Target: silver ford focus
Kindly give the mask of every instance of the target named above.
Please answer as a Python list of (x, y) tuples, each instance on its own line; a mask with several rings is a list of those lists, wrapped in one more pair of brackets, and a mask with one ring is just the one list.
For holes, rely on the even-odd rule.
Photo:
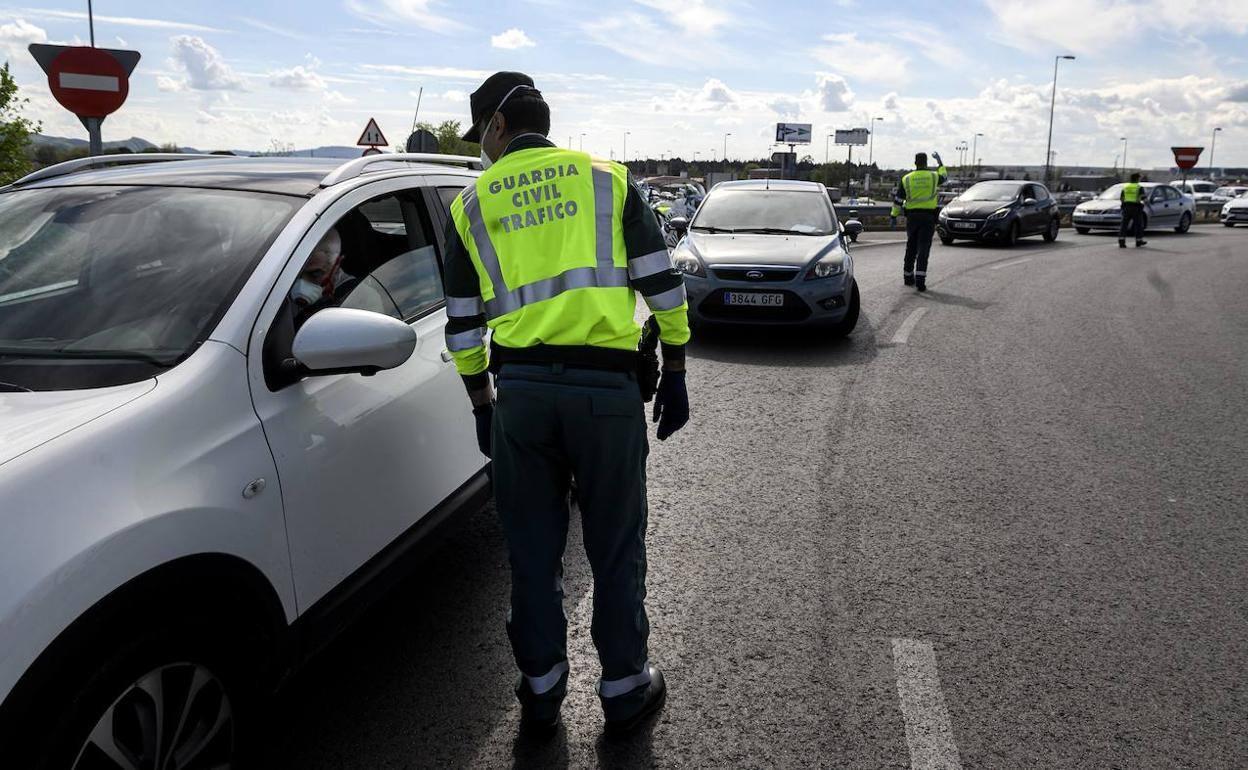
[(860, 303), (849, 248), (824, 185), (812, 182), (767, 180), (725, 182), (714, 186), (690, 223), (675, 222), (688, 230), (673, 252), (673, 262), (685, 274), (691, 321), (696, 325), (741, 324), (821, 324), (838, 337), (849, 334), (857, 324)]

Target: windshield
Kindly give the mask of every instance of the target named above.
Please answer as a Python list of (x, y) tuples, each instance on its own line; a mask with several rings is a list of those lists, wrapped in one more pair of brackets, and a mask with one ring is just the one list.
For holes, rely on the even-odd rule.
[(1107, 189), (1098, 196), (1099, 199), (1110, 200), (1120, 200), (1125, 184), (1119, 183), (1121, 184), (1116, 184)]
[(731, 232), (771, 232), (807, 235), (830, 235), (837, 232), (832, 216), (830, 203), (822, 193), (786, 190), (729, 190), (719, 189), (711, 193), (705, 200), (691, 226), (695, 229)]
[(119, 384), (145, 379), (183, 360), (208, 335), (262, 254), (303, 201), (292, 197), (206, 189), (103, 186), (25, 190), (0, 195), (0, 382), (30, 390), (73, 389)]
[(1205, 182), (1194, 182), (1187, 184), (1192, 192), (1201, 193), (1212, 193), (1216, 188), (1213, 183)]
[(977, 201), (1008, 201), (1016, 199), (1022, 186), (1017, 183), (1009, 182), (983, 182), (973, 186), (959, 196), (959, 200), (966, 202)]

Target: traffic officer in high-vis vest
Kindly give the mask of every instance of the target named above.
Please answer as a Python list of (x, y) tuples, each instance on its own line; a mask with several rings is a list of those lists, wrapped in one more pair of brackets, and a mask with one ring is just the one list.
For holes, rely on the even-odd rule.
[(936, 229), (939, 186), (947, 180), (947, 173), (939, 153), (932, 152), (939, 167), (934, 171), (928, 169), (928, 159), (926, 153), (918, 153), (915, 157), (916, 170), (904, 175), (895, 194), (891, 217), (895, 219), (905, 209), (907, 238), (903, 269), (903, 281), (906, 286), (915, 286), (918, 291), (926, 291), (927, 268), (933, 237)]
[(1134, 237), (1136, 247), (1140, 247), (1148, 243), (1144, 239), (1145, 216), (1144, 207), (1144, 190), (1140, 184), (1141, 177), (1139, 173), (1132, 173), (1128, 183), (1124, 184), (1120, 196), (1122, 213), (1119, 232), (1119, 248), (1126, 248), (1126, 237), (1130, 232)]
[(647, 510), (645, 476), (648, 439), (639, 381), (636, 295), (640, 294), (657, 320), (664, 359), (653, 412), (663, 441), (688, 421), (684, 347), (690, 336), (683, 274), (674, 268), (655, 218), (621, 164), (558, 148), (548, 138), (551, 111), (530, 77), (500, 71), (471, 95), (472, 126), (463, 139), (481, 144), (485, 172), (452, 203), (445, 271), (448, 321), (445, 340), (471, 397), (481, 451), (492, 458), (495, 500), (508, 544), (513, 579), (507, 630), (521, 675), (517, 688), (522, 726), (548, 735), (557, 724), (568, 678), (562, 563), (569, 523), (570, 486), (574, 480), (585, 546), (594, 577), (592, 636), (602, 664), (598, 690), (609, 731), (628, 732), (662, 707), (667, 693), (662, 675), (649, 659), (645, 598)]

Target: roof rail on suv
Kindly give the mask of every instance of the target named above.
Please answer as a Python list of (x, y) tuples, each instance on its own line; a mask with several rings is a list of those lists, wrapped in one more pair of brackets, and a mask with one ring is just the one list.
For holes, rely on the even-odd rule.
[(325, 188), (361, 176), (371, 164), (386, 162), (413, 162), (460, 166), (481, 171), (482, 166), (480, 158), (476, 157), (429, 153), (383, 153), (350, 160), (327, 175), (320, 183), (320, 187)]
[(37, 170), (13, 182), (14, 187), (37, 181), (58, 177), (85, 170), (91, 170), (116, 165), (129, 165), (170, 161), (210, 159), (228, 157), (219, 155), (174, 153), (142, 153), (138, 154), (124, 154), (86, 157), (63, 162)]

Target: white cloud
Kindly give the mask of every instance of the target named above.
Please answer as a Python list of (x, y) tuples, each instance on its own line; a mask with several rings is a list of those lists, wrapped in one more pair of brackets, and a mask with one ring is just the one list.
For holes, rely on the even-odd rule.
[(186, 90), (187, 86), (186, 82), (182, 80), (177, 80), (164, 75), (159, 75), (156, 79), (156, 84), (159, 91), (166, 92), (181, 92)]
[(684, 34), (691, 36), (713, 36), (717, 34), (718, 29), (732, 21), (733, 17), (722, 9), (710, 7), (705, 0), (683, 0), (679, 2), (670, 2), (666, 0), (636, 0), (639, 4), (659, 11), (665, 19), (672, 22), (681, 29)]
[(452, 89), (441, 94), (442, 99), (455, 103), (467, 103), (469, 100), (469, 96), (468, 92), (460, 90)]
[[(243, 90), (243, 81), (232, 69), (217, 50), (197, 36), (181, 35), (172, 38), (173, 54), (171, 61), (172, 66), (185, 73), (186, 77), (181, 82), (182, 87), (194, 90), (209, 91)], [(180, 90), (169, 88), (167, 83), (163, 90)]]
[(1125, 43), (1134, 43), (1145, 30), (1178, 34), (1199, 32), (1231, 32), (1241, 35), (1248, 31), (1248, 4), (1240, 0), (1204, 0), (1198, 3), (1175, 0), (1051, 0), (1039, 3), (1028, 0), (995, 0), (986, 5), (996, 21), (1000, 38), (1011, 45), (1025, 50), (1048, 51), (1055, 45), (1075, 53), (1103, 52)]
[(833, 74), (819, 76), (816, 92), (819, 102), (819, 107), (825, 112), (844, 112), (849, 110), (855, 96), (844, 77)]
[(276, 71), (269, 73), (270, 83), (273, 87), (299, 91), (322, 91), (327, 89), (327, 83), (319, 74), (312, 69), (302, 65), (298, 65), (290, 69)]
[(653, 51), (646, 45), (637, 41), (660, 40), (670, 37), (670, 32), (661, 28), (647, 15), (634, 12), (626, 12), (601, 16), (596, 20), (585, 23), (582, 28), (591, 42), (639, 62), (653, 63)]
[(237, 20), (253, 28), (266, 33), (289, 39), (302, 40), (309, 40), (308, 36), (287, 28), (249, 17), (236, 17)]
[[(96, 24), (107, 24), (145, 28), (164, 29), (197, 32), (208, 32), (219, 33), (228, 31), (222, 29), (196, 24), (149, 18), (106, 16), (95, 14), (94, 19)], [(35, 9), (28, 9), (23, 12), (35, 18), (43, 18), (86, 21), (89, 17), (86, 13), (75, 11), (62, 11)]]
[(739, 101), (739, 97), (720, 80), (712, 78), (706, 81), (694, 98), (697, 103), (712, 107), (734, 105)]
[(448, 67), (414, 67), (402, 65), (377, 65), (365, 64), (360, 67), (365, 70), (387, 74), (451, 80), (483, 81), (491, 75), (493, 71), (467, 69)]
[(405, 23), (434, 33), (447, 34), (463, 31), (467, 28), (461, 23), (433, 12), (433, 6), (441, 4), (436, 0), (346, 0), (345, 8), (361, 18), (385, 28), (390, 28), (397, 22)]
[(14, 22), (0, 25), (0, 52), (9, 57), (24, 55), (26, 47), (32, 43), (46, 43), (48, 38), (45, 30), (18, 17)]
[(507, 50), (513, 50), (530, 47), (534, 47), (536, 44), (523, 30), (516, 28), (511, 28), (504, 32), (491, 37), (491, 45), (495, 48)]
[(816, 58), (834, 70), (857, 80), (890, 85), (901, 85), (906, 83), (911, 59), (901, 49), (886, 43), (862, 40), (856, 33), (837, 33), (823, 36), (825, 43), (813, 51)]

